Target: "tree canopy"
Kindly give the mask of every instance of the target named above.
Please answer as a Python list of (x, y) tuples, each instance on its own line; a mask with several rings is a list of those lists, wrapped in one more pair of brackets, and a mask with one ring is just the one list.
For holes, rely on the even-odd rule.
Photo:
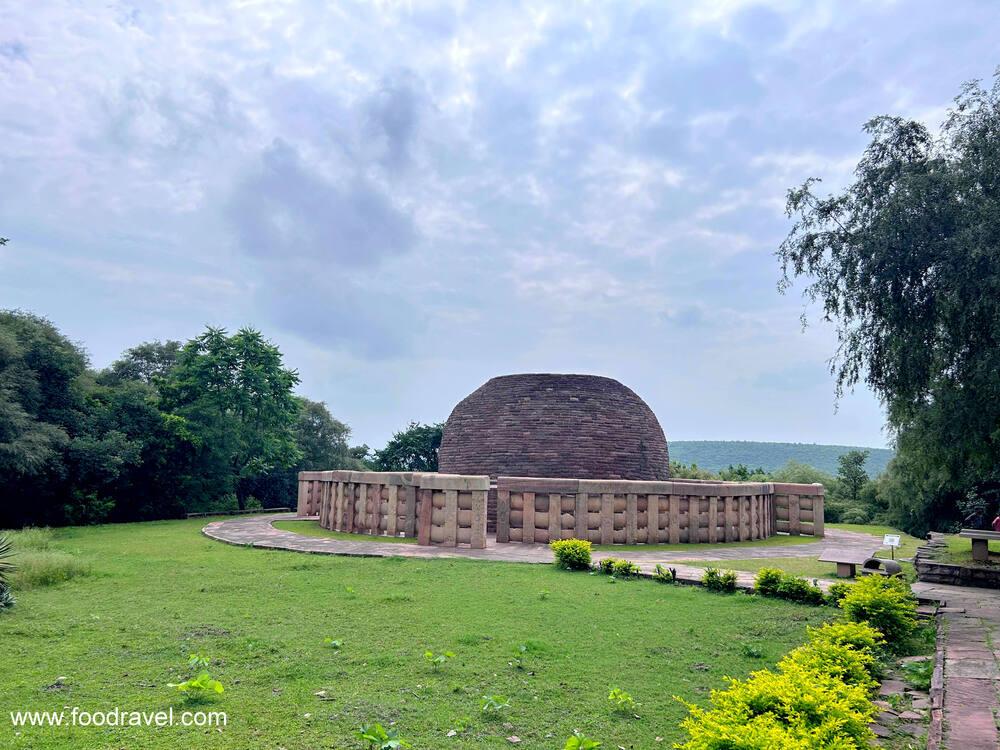
[(143, 343), (126, 351), (118, 361), (99, 373), (90, 369), (86, 353), (43, 318), (22, 311), (0, 311), (0, 527), (34, 524), (65, 524), (174, 517), (185, 512), (223, 510), (256, 502), (269, 507), (294, 503), (296, 475), (302, 469), (364, 468), (349, 443), (350, 429), (331, 415), (325, 405), (293, 394), (298, 375), (283, 366), (280, 351), (253, 328), (231, 334), (212, 328), (183, 345), (176, 341)]
[(787, 211), (796, 222), (778, 252), (784, 269), (783, 288), (799, 276), (808, 279), (805, 295), (822, 306), (824, 319), (835, 322), (839, 344), (831, 364), (839, 392), (864, 381), (884, 403), (897, 450), (886, 489), (897, 522), (916, 532), (954, 519), (967, 496), (994, 503), (1000, 484), (1000, 74), (989, 89), (974, 81), (963, 87), (939, 133), (933, 134), (921, 123), (893, 116), (874, 117), (864, 128), (872, 139), (856, 168), (853, 182), (837, 194), (820, 196), (815, 178), (788, 193)]

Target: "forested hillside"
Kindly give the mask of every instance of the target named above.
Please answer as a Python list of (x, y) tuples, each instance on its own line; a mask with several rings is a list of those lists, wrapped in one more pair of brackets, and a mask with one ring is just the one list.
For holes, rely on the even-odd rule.
[[(858, 447), (852, 446), (743, 441), (669, 441), (670, 460), (686, 464), (695, 464), (699, 467), (716, 472), (731, 465), (743, 464), (750, 467), (761, 467), (768, 471), (775, 471), (784, 466), (790, 461), (808, 465), (830, 474), (837, 474), (839, 456)], [(893, 450), (878, 448), (867, 448), (870, 452), (865, 468), (868, 474), (873, 477), (884, 471), (893, 454)]]

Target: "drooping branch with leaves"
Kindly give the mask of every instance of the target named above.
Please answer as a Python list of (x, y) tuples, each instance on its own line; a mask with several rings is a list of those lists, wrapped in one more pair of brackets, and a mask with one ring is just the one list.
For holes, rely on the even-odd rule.
[(990, 89), (975, 81), (964, 86), (939, 133), (934, 134), (922, 123), (891, 116), (875, 117), (864, 126), (872, 140), (855, 169), (854, 181), (838, 194), (821, 195), (816, 178), (788, 192), (787, 211), (795, 224), (777, 252), (784, 272), (779, 287), (786, 289), (799, 277), (806, 279), (805, 296), (822, 307), (823, 317), (837, 326), (838, 346), (830, 364), (840, 393), (863, 381), (883, 401), (898, 454), (887, 485), (897, 522), (918, 532), (955, 518), (967, 497), (995, 506), (1000, 480), (1000, 73)]

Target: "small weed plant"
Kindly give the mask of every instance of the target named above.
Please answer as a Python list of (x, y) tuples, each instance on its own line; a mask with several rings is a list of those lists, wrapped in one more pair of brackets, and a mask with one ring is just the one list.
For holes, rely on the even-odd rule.
[(506, 709), (510, 707), (510, 703), (507, 696), (497, 694), (495, 695), (483, 695), (480, 702), (480, 709), (483, 714), (490, 717), (497, 717)]
[(325, 637), (323, 642), (327, 647), (336, 652), (340, 651), (344, 645), (342, 640), (331, 638), (333, 637)]
[(385, 728), (378, 722), (370, 724), (362, 725), (357, 732), (358, 737), (366, 746), (370, 750), (394, 750), (411, 747), (410, 743), (401, 738), (398, 730), (394, 727)]
[(636, 707), (636, 703), (631, 695), (627, 692), (619, 688), (612, 688), (608, 696), (608, 701), (612, 709), (616, 713), (626, 715), (631, 715), (635, 713)]
[(188, 664), (189, 669), (194, 670), (201, 670), (206, 669), (210, 666), (211, 658), (199, 653), (193, 653), (189, 655)]
[(592, 545), (590, 541), (574, 539), (550, 541), (550, 546), (555, 556), (556, 565), (568, 570), (589, 570), (591, 566)]
[(570, 737), (569, 737), (564, 745), (563, 750), (595, 750), (601, 746), (601, 742), (588, 738), (578, 730)]
[(677, 574), (675, 568), (665, 568), (662, 564), (656, 563), (652, 579), (660, 583), (677, 583)]
[(599, 569), (602, 573), (618, 578), (634, 578), (640, 574), (640, 569), (638, 565), (628, 560), (611, 557), (600, 560), (599, 565)]
[(905, 680), (914, 688), (926, 692), (930, 690), (931, 682), (934, 669), (934, 661), (929, 659), (919, 661), (911, 662), (902, 665), (902, 670)]
[(424, 653), (424, 658), (431, 666), (433, 670), (438, 671), (449, 660), (455, 657), (454, 653), (450, 651), (436, 654), (430, 650), (426, 650)]
[(168, 686), (173, 688), (184, 695), (187, 699), (195, 701), (203, 700), (214, 695), (224, 693), (224, 686), (217, 680), (212, 678), (208, 671), (202, 671), (195, 677), (180, 683), (169, 683)]

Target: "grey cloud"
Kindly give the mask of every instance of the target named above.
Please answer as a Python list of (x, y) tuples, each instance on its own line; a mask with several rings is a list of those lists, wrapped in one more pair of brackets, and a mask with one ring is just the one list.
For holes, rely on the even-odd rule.
[(242, 251), (255, 258), (273, 260), (304, 257), (322, 261), (331, 273), (346, 268), (373, 267), (384, 258), (402, 254), (413, 248), (417, 234), (411, 218), (395, 206), (388, 196), (360, 174), (348, 175), (342, 182), (335, 182), (309, 167), (293, 146), (279, 139), (261, 154), (259, 166), (237, 185), (229, 205), (228, 214)]
[(27, 47), (20, 41), (16, 39), (0, 42), (0, 56), (11, 61), (17, 61), (28, 62)]
[(381, 147), (380, 162), (391, 171), (408, 166), (411, 157), (410, 151), (420, 120), (420, 109), (422, 102), (422, 93), (419, 89), (419, 80), (410, 72), (404, 71), (384, 78), (377, 92), (369, 98), (365, 106), (368, 131), (379, 141)]

